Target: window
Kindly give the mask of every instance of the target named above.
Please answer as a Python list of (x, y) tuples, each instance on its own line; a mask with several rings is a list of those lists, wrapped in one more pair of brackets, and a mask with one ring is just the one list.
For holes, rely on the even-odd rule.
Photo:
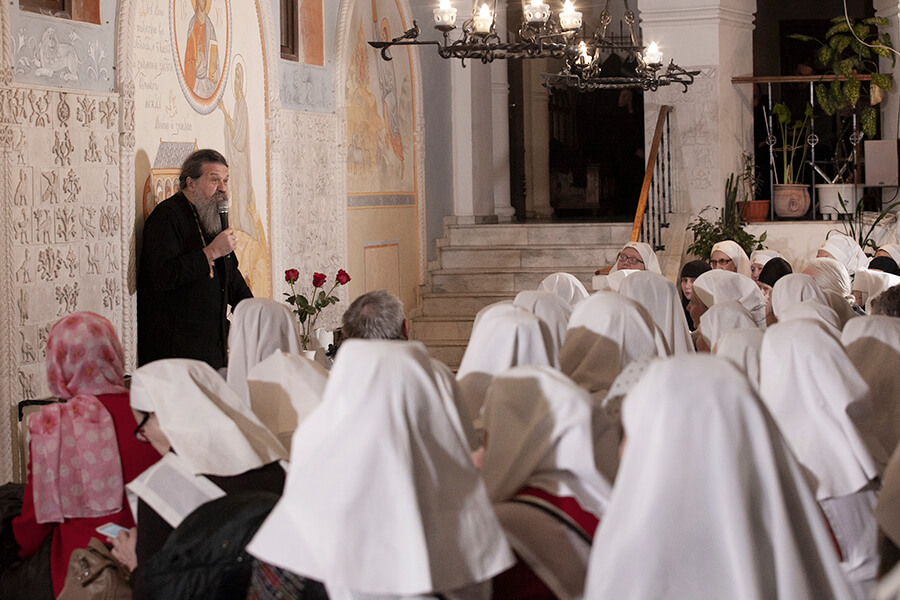
[(281, 0), (281, 55), (283, 59), (297, 61), (299, 60), (299, 37), (298, 0)]
[(19, 6), (21, 10), (31, 12), (88, 23), (100, 24), (100, 0), (19, 0)]

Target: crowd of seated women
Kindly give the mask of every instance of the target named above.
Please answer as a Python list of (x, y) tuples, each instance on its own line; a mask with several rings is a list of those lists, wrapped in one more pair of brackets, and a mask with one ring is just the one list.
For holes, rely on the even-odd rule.
[[(20, 560), (0, 571), (0, 598), (65, 598), (71, 552), (100, 537), (128, 577), (134, 598), (578, 600), (583, 599), (839, 599), (900, 598), (900, 459), (900, 278), (895, 247), (885, 247), (871, 260), (848, 238), (833, 236), (797, 270), (775, 251), (746, 252), (733, 241), (719, 242), (705, 260), (686, 262), (676, 283), (664, 278), (651, 247), (634, 241), (623, 247), (608, 277), (608, 290), (589, 294), (580, 280), (562, 272), (548, 277), (539, 287), (479, 311), (457, 375), (412, 340), (399, 301), (383, 291), (363, 295), (345, 313), (347, 337), (329, 370), (299, 355), (292, 317), (282, 304), (269, 300), (244, 301), (232, 317), (227, 375), (191, 359), (160, 360), (136, 369), (126, 390), (123, 351), (110, 322), (92, 313), (69, 314), (51, 329), (47, 345), (47, 380), (59, 400), (31, 416), (29, 466), (20, 513), (11, 525)], [(115, 536), (102, 526), (120, 525)]]

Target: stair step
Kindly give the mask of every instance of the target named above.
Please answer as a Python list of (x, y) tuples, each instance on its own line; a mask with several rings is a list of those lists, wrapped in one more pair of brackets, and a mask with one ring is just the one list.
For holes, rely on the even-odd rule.
[(466, 316), (442, 316), (438, 317), (432, 316), (423, 316), (414, 319), (411, 332), (412, 338), (429, 344), (433, 342), (458, 342), (465, 344), (470, 337), (475, 315)]
[(524, 290), (535, 290), (547, 275), (560, 271), (573, 274), (590, 289), (591, 281), (595, 270), (593, 267), (575, 266), (564, 267), (555, 266), (551, 267), (519, 268), (492, 268), (438, 269), (430, 271), (430, 292), (501, 292), (514, 294)]
[(436, 359), (444, 363), (454, 371), (457, 371), (465, 351), (466, 343), (453, 343), (427, 342), (426, 346), (431, 356)]
[(550, 223), (534, 224), (527, 224), (456, 225), (447, 226), (445, 243), (452, 246), (469, 245), (517, 245), (526, 246), (546, 244), (557, 244), (564, 242), (569, 245), (590, 244), (608, 244), (629, 239), (632, 223)]
[(578, 246), (556, 245), (513, 246), (506, 245), (490, 246), (457, 246), (445, 247), (440, 250), (440, 265), (442, 269), (483, 268), (547, 268), (557, 270), (556, 266), (560, 264), (585, 268), (596, 268), (611, 263), (622, 246), (617, 244), (596, 244)]
[(514, 294), (500, 293), (474, 293), (425, 293), (421, 295), (421, 307), (423, 316), (464, 316), (472, 318), (481, 309), (496, 302), (514, 299)]

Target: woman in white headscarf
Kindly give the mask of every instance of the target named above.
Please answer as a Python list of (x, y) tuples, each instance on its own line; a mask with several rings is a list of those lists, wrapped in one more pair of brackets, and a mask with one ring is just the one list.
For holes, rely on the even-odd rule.
[(816, 300), (806, 300), (801, 302), (794, 304), (781, 312), (778, 322), (787, 322), (792, 320), (803, 319), (815, 321), (825, 327), (832, 336), (839, 339), (843, 323), (837, 314), (830, 306), (823, 304)]
[(695, 323), (699, 323), (701, 317), (704, 312), (717, 303), (732, 300), (738, 300), (751, 316), (757, 327), (766, 328), (766, 302), (758, 286), (748, 277), (721, 269), (714, 269), (700, 275), (694, 282), (692, 298), (688, 305), (688, 309)]
[[(262, 490), (281, 495), (286, 475), (279, 461), (288, 459), (286, 450), (212, 367), (201, 361), (186, 359), (164, 359), (147, 364), (134, 372), (131, 389), (131, 406), (139, 420), (135, 435), (152, 445), (164, 458), (127, 486), (138, 496), (137, 535), (120, 534), (115, 540), (113, 554), (132, 570), (145, 564), (161, 548), (187, 512), (186, 504), (200, 505), (195, 497), (187, 493), (199, 488), (218, 496), (244, 490)], [(139, 568), (132, 575), (137, 597), (142, 597), (142, 579)]]
[(752, 317), (736, 299), (722, 302), (718, 302), (707, 310), (700, 318), (698, 345), (698, 351), (715, 352), (718, 342), (725, 333), (734, 329), (757, 327)]
[(771, 250), (755, 250), (750, 255), (750, 276), (754, 281), (758, 281), (760, 273), (769, 260), (776, 258), (784, 258), (777, 251)]
[(589, 293), (582, 282), (576, 277), (568, 273), (560, 272), (549, 275), (545, 278), (538, 287), (538, 291), (547, 291), (555, 293), (572, 306), (576, 304), (581, 300), (589, 296)]
[(851, 597), (835, 557), (834, 546), (801, 469), (744, 376), (725, 360), (705, 355), (691, 355), (656, 362), (626, 398), (623, 408), (624, 448), (611, 501), (594, 541), (584, 599), (675, 600), (689, 599), (792, 600), (847, 599)]
[(885, 256), (893, 259), (896, 264), (900, 265), (900, 245), (894, 244), (886, 244), (879, 247), (874, 256), (875, 258)]
[(547, 324), (554, 343), (554, 351), (557, 355), (564, 341), (568, 320), (572, 312), (572, 306), (551, 292), (533, 291), (522, 291), (517, 294), (514, 304), (536, 315)]
[(728, 360), (737, 366), (747, 377), (755, 392), (759, 393), (760, 365), (760, 355), (764, 331), (754, 327), (734, 329), (725, 333), (720, 337), (715, 349), (715, 355)]
[(591, 541), (607, 506), (618, 461), (618, 432), (589, 394), (557, 370), (546, 367), (515, 367), (497, 377), (488, 392), (484, 410), (486, 448), (481, 473), (501, 524), (520, 561), (516, 568), (495, 579), (493, 597), (511, 600), (524, 597), (522, 587), (546, 586), (558, 600), (582, 598)]
[(538, 317), (527, 310), (509, 303), (499, 303), (478, 314), (470, 338), (457, 373), (457, 377), (468, 413), (474, 420), (478, 421), (485, 393), (495, 375), (517, 365), (558, 365), (558, 356), (549, 327)]
[(763, 341), (761, 363), (761, 395), (798, 460), (817, 480), (816, 497), (827, 518), (840, 549), (842, 566), (858, 597), (866, 599), (875, 579), (877, 567), (876, 536), (877, 529), (872, 513), (877, 496), (878, 478), (889, 457), (876, 434), (876, 418), (868, 386), (853, 366), (839, 341), (816, 321), (800, 319), (776, 324), (767, 331)]
[(690, 333), (678, 291), (674, 284), (661, 275), (649, 272), (638, 272), (627, 278), (619, 287), (619, 293), (641, 304), (648, 312), (666, 339), (669, 348), (673, 354), (689, 353), (694, 351)]
[(616, 262), (610, 271), (610, 274), (624, 270), (630, 270), (649, 271), (654, 273), (661, 274), (661, 271), (656, 253), (649, 244), (642, 242), (633, 242), (629, 241), (623, 247), (617, 256)]
[(637, 360), (670, 354), (663, 335), (644, 308), (632, 300), (613, 292), (597, 292), (577, 306), (570, 318), (566, 339), (560, 353), (560, 370), (592, 394), (597, 401), (602, 401), (617, 376), (630, 363)]
[(875, 412), (878, 416), (876, 423), (876, 432), (886, 451), (892, 454), (900, 441), (900, 371), (897, 367), (900, 363), (900, 319), (878, 315), (874, 315), (851, 320), (847, 323), (841, 334), (841, 341), (851, 362), (868, 385)]
[(900, 284), (900, 276), (895, 275), (881, 271), (864, 269), (857, 272), (851, 285), (852, 292), (856, 305), (865, 307), (867, 314), (871, 312), (871, 300), (876, 297), (889, 288), (894, 286)]
[(813, 277), (802, 273), (793, 273), (781, 277), (776, 283), (772, 290), (770, 301), (773, 314), (778, 319), (782, 318), (784, 312), (793, 305), (808, 300), (814, 300), (827, 306), (828, 302), (824, 293)]
[(341, 346), (320, 407), (299, 426), (293, 442), (290, 471), (285, 493), (247, 549), (260, 560), (299, 575), (323, 582), (331, 598), (378, 600), (442, 596), (447, 599), (489, 598), (492, 577), (512, 566), (514, 558), (491, 507), (486, 489), (444, 408), (431, 359), (421, 342), (349, 340)]
[(713, 269), (719, 269), (738, 273), (747, 277), (751, 277), (750, 260), (741, 246), (732, 240), (725, 240), (714, 244), (711, 251), (709, 262)]
[(844, 265), (851, 277), (853, 276), (856, 271), (867, 267), (869, 259), (856, 240), (846, 235), (833, 232), (817, 251), (816, 258), (832, 258)]
[(857, 309), (852, 291), (852, 280), (849, 273), (844, 265), (835, 259), (826, 257), (818, 257), (810, 260), (802, 273), (812, 276), (819, 285), (826, 297), (828, 304), (839, 316), (843, 324), (853, 317), (857, 315)]
[(233, 313), (228, 340), (229, 345), (227, 379), (229, 386), (249, 405), (250, 400), (247, 382), (247, 376), (251, 368), (276, 351), (280, 351), (299, 354), (300, 347), (292, 313), (284, 304), (267, 298), (252, 298), (238, 304)]

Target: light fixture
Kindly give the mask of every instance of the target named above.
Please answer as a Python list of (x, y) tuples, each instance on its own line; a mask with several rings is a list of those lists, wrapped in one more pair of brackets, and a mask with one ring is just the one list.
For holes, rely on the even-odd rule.
[[(623, 21), (628, 31), (627, 38), (614, 39), (606, 34), (612, 20), (609, 8), (612, 0), (607, 0), (599, 19), (599, 25), (591, 34), (587, 34), (582, 11), (578, 11), (571, 0), (565, 0), (561, 9), (554, 12), (544, 0), (523, 0), (523, 17), (514, 42), (503, 42), (496, 31), (497, 0), (474, 0), (470, 17), (462, 23), (460, 37), (451, 40), (451, 32), (457, 29), (457, 9), (452, 7), (450, 0), (440, 0), (439, 7), (433, 10), (435, 28), (442, 33), (443, 40), (419, 40), (420, 30), (416, 21), (404, 34), (390, 41), (369, 41), (370, 45), (380, 50), (383, 60), (391, 60), (389, 49), (393, 46), (420, 45), (434, 45), (441, 57), (446, 59), (479, 60), (485, 64), (500, 59), (552, 58), (564, 61), (564, 67), (556, 74), (544, 74), (544, 85), (552, 89), (573, 87), (581, 90), (639, 88), (650, 91), (672, 84), (682, 85), (685, 93), (699, 71), (687, 71), (671, 60), (664, 66), (662, 52), (655, 41), (645, 50), (635, 32), (635, 15), (625, 0)], [(615, 52), (635, 58), (636, 67), (620, 76), (605, 76), (601, 72), (602, 52)]]

